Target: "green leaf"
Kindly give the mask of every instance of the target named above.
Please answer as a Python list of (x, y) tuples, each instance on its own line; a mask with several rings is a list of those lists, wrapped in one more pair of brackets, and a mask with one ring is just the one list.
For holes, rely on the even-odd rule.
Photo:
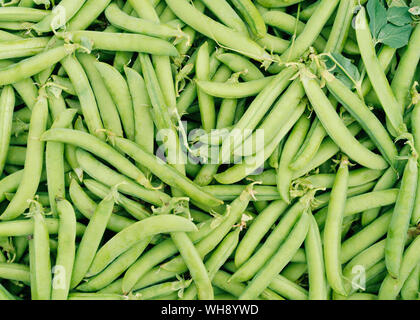
[(412, 0), (410, 4), (410, 7), (413, 7), (420, 6), (420, 0)]
[(338, 73), (335, 75), (337, 79), (341, 81), (344, 85), (350, 89), (352, 89), (354, 88), (354, 84), (347, 76), (342, 73)]
[(397, 49), (406, 46), (408, 43), (409, 39), (412, 29), (411, 25), (397, 26), (392, 24), (388, 24), (381, 29), (378, 39), (378, 41), (393, 48)]
[(369, 23), (372, 35), (377, 40), (380, 30), (386, 25), (387, 21), (387, 12), (384, 5), (381, 0), (369, 0), (367, 4), (367, 10), (369, 17), (370, 21)]
[(411, 15), (408, 7), (399, 7), (393, 6), (395, 7), (390, 7), (387, 12), (387, 20), (391, 23), (397, 26), (402, 26), (408, 24), (410, 24), (412, 21)]
[(333, 57), (328, 57), (326, 64), (327, 68), (341, 81), (349, 88), (353, 88), (355, 83), (360, 80), (360, 74), (358, 68), (353, 64), (351, 60), (338, 53), (332, 53), (331, 56)]

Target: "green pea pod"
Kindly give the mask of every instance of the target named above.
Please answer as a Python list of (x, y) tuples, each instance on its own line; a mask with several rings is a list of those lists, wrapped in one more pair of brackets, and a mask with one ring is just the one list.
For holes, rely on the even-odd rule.
[(200, 111), (201, 119), (202, 126), (205, 131), (209, 132), (216, 127), (216, 114), (214, 100), (213, 95), (209, 94), (207, 91), (202, 89), (200, 85), (200, 81), (206, 81), (210, 80), (210, 54), (209, 49), (208, 42), (205, 42), (198, 50), (197, 58), (196, 63), (196, 75), (198, 82), (198, 87), (197, 94)]
[(114, 102), (117, 107), (118, 111), (124, 130), (125, 135), (129, 140), (134, 140), (135, 130), (134, 118), (134, 114), (131, 95), (126, 81), (120, 73), (116, 69), (109, 65), (105, 63), (99, 62), (95, 62), (95, 66), (101, 75), (106, 87), (111, 95)]
[(97, 206), (93, 215), (90, 220), (85, 232), (81, 240), (77, 250), (74, 262), (74, 266), (71, 279), (70, 287), (75, 288), (83, 279), (86, 275), (96, 255), (112, 212), (115, 202), (112, 193), (103, 200)]
[(44, 142), (40, 140), (40, 136), (42, 135), (46, 128), (48, 113), (48, 105), (46, 97), (44, 96), (45, 92), (40, 95), (38, 102), (34, 105), (34, 112), (32, 113), (29, 133), (25, 165), (21, 182), (13, 199), (9, 204), (0, 217), (3, 220), (10, 220), (20, 216), (29, 205), (27, 201), (32, 199), (35, 194), (39, 184), (41, 175), (44, 156)]
[(348, 168), (349, 162), (347, 157), (343, 156), (340, 163), (331, 193), (330, 201), (328, 205), (328, 210), (324, 230), (324, 256), (327, 279), (333, 290), (342, 295), (346, 295), (342, 273), (341, 262), (340, 264), (341, 237), (344, 213), (347, 193), (349, 174)]
[(327, 282), (325, 272), (325, 266), (323, 256), (323, 250), (320, 232), (317, 224), (315, 220), (311, 214), (309, 228), (307, 236), (305, 240), (305, 252), (307, 259), (309, 283), (309, 291), (308, 298), (311, 300), (327, 300)]
[[(236, 12), (230, 5), (227, 0), (205, 0), (201, 2), (203, 2), (207, 8), (215, 14), (220, 20), (222, 22), (226, 25), (239, 32), (246, 34), (247, 32), (247, 27), (240, 17)], [(194, 4), (196, 7), (197, 5), (195, 2)]]
[[(219, 270), (233, 252), (235, 249), (239, 241), (239, 237), (240, 229), (238, 228), (230, 233), (229, 233), (213, 252), (210, 258), (206, 262), (205, 266), (209, 274), (210, 279), (214, 277), (215, 273)], [(197, 289), (196, 285), (191, 285), (184, 294), (182, 298), (184, 300), (193, 300), (197, 294)]]
[(221, 61), (222, 63), (226, 65), (234, 72), (241, 72), (240, 77), (246, 81), (250, 81), (260, 79), (264, 77), (263, 73), (251, 62), (247, 59), (237, 54), (231, 53), (222, 53), (217, 55), (217, 59)]
[(112, 99), (110, 92), (108, 91), (103, 79), (102, 79), (101, 75), (95, 65), (97, 61), (94, 56), (82, 53), (78, 53), (77, 57), (86, 73), (86, 77), (87, 76), (92, 87), (92, 89), (96, 99), (99, 111), (103, 124), (104, 128), (110, 131), (117, 136), (123, 136), (123, 131), (119, 114), (116, 105)]
[(12, 86), (5, 86), (2, 91), (0, 99), (0, 117), (1, 121), (0, 126), (0, 172), (4, 171), (3, 170), (4, 166), (8, 152), (11, 135), (13, 115), (13, 113), (15, 102), (15, 95)]
[(409, 102), (409, 97), (410, 87), (412, 84), (414, 78), (416, 67), (418, 65), (420, 57), (420, 27), (417, 25), (414, 29), (410, 38), (409, 43), (406, 50), (402, 56), (399, 62), (398, 67), (391, 83), (391, 87), (393, 91), (398, 102), (405, 108)]
[(67, 25), (67, 29), (71, 31), (72, 30), (84, 30), (105, 10), (107, 6), (112, 0), (99, 0), (95, 1), (86, 1), (77, 13), (71, 18)]
[(290, 196), (289, 194), (291, 186), (293, 171), (289, 167), (289, 165), (292, 161), (296, 153), (304, 140), (310, 125), (310, 121), (307, 115), (303, 114), (293, 128), (290, 133), (284, 145), (280, 159), (277, 172), (277, 186), (279, 193), (281, 197), (286, 203), (290, 203)]
[(353, 137), (336, 112), (329, 100), (323, 92), (317, 80), (309, 77), (309, 75), (305, 75), (301, 77), (306, 93), (317, 115), (328, 134), (347, 155), (354, 160), (366, 167), (373, 169), (384, 169), (388, 167), (388, 165), (382, 157), (370, 151), (364, 147)]
[(97, 291), (104, 288), (111, 283), (116, 279), (134, 263), (144, 251), (150, 242), (151, 236), (135, 244), (129, 249), (112, 262), (107, 268), (97, 275), (88, 279), (88, 281), (83, 283), (77, 287), (77, 290), (85, 292), (90, 292)]
[[(226, 210), (226, 217), (212, 232), (199, 242), (197, 243), (196, 247), (201, 257), (203, 257), (214, 249), (222, 240), (231, 229), (234, 224), (241, 220), (243, 213), (246, 209), (252, 196), (251, 195), (252, 189), (248, 188), (242, 192), (240, 196), (236, 198)], [(188, 268), (182, 258), (178, 256), (164, 264), (156, 268), (156, 267), (147, 272), (136, 284), (134, 288), (141, 288), (160, 281), (173, 277), (179, 273), (185, 272)], [(163, 271), (158, 275), (155, 272), (159, 270)]]
[(49, 244), (49, 235), (45, 220), (42, 214), (42, 208), (39, 203), (33, 203), (33, 212), (34, 229), (33, 234), (34, 264), (30, 266), (31, 272), (35, 273), (34, 277), (36, 282), (35, 286), (36, 290), (36, 300), (51, 300), (51, 285), (52, 281), (51, 272), (50, 249)]
[(299, 220), (293, 228), (284, 244), (279, 249), (266, 263), (262, 269), (257, 273), (245, 290), (239, 297), (240, 300), (247, 300), (254, 299), (260, 295), (268, 286), (276, 275), (281, 272), (305, 240), (309, 226), (309, 214), (305, 210)]
[[(177, 253), (178, 249), (173, 242), (172, 239), (167, 239), (149, 250), (141, 257), (128, 269), (123, 278), (122, 285), (122, 293), (130, 292), (138, 280), (141, 279), (144, 274), (155, 266)], [(197, 232), (189, 233), (191, 240), (195, 243), (201, 240), (205, 237), (217, 227), (217, 221), (211, 219), (204, 224), (198, 225), (199, 230)]]
[[(72, 179), (69, 188), (69, 194), (73, 204), (81, 214), (85, 217), (90, 220), (95, 212), (97, 205), (85, 192), (75, 179)], [(116, 214), (112, 214), (107, 225), (108, 229), (114, 232), (118, 232), (127, 227), (136, 221)]]
[(420, 237), (417, 236), (411, 244), (407, 248), (404, 252), (404, 254), (399, 272), (399, 277), (395, 278), (388, 274), (383, 281), (379, 290), (378, 296), (380, 300), (392, 300), (396, 299), (406, 280), (409, 276), (412, 271), (418, 264), (420, 260)]
[(52, 11), (33, 27), (33, 28), (38, 34), (52, 31), (57, 29), (61, 27), (66, 24), (66, 22), (74, 16), (78, 10), (82, 7), (86, 0), (63, 0), (58, 5), (54, 7)]
[(232, 0), (232, 3), (241, 14), (253, 33), (259, 38), (264, 37), (267, 33), (267, 28), (263, 19), (260, 13), (251, 0)]
[(263, 62), (272, 61), (271, 56), (260, 46), (249, 38), (248, 36), (228, 28), (205, 15), (191, 5), (185, 0), (167, 0), (167, 4), (178, 17), (197, 31), (221, 44), (253, 59)]
[(238, 247), (235, 252), (235, 265), (239, 267), (245, 263), (249, 259), (261, 240), (262, 240), (264, 236), (269, 230), (279, 217), (283, 214), (287, 207), (287, 204), (281, 200), (277, 200), (272, 202), (261, 212), (257, 216), (239, 243)]
[(56, 128), (48, 131), (41, 137), (42, 141), (55, 141), (74, 145), (85, 149), (104, 159), (105, 160), (116, 167), (119, 171), (143, 185), (147, 187), (151, 187), (150, 182), (139, 169), (128, 160), (123, 157), (120, 153), (104, 142), (94, 136), (84, 132), (68, 129), (60, 129)]
[(275, 8), (280, 7), (278, 8), (291, 6), (303, 1), (304, 0), (257, 0), (258, 3), (263, 6), (267, 8)]
[(356, 16), (355, 25), (357, 40), (365, 67), (373, 88), (375, 91), (387, 116), (387, 118), (397, 136), (407, 131), (406, 127), (403, 121), (402, 107), (398, 102), (395, 97), (377, 58), (371, 34), (367, 20), (366, 11), (364, 7), (362, 7)]
[(56, 262), (53, 270), (54, 276), (52, 286), (52, 300), (66, 300), (68, 295), (72, 273), (76, 249), (76, 218), (73, 207), (67, 200), (59, 199), (57, 203), (57, 210), (60, 218), (59, 223), (57, 255)]
[(410, 156), (406, 165), (401, 182), (401, 186), (395, 206), (391, 221), (388, 229), (386, 246), (385, 259), (388, 271), (393, 277), (397, 278), (399, 274), (404, 250), (404, 246), (411, 217), (414, 205), (417, 186), (418, 172), (417, 156)]
[(105, 268), (110, 262), (121, 254), (135, 243), (147, 237), (155, 234), (173, 232), (187, 232), (196, 231), (197, 229), (193, 223), (186, 219), (178, 216), (170, 215), (160, 215), (147, 218), (135, 223), (118, 233), (107, 242), (101, 248), (97, 253), (88, 271), (88, 275), (92, 276), (97, 274)]
[[(198, 202), (211, 207), (216, 207), (224, 203), (222, 201), (218, 200), (204, 191), (200, 187), (168, 165), (164, 164), (162, 160), (144, 151), (141, 147), (126, 139), (116, 138), (116, 145), (134, 159), (151, 170), (153, 174), (169, 185), (177, 188), (181, 190), (192, 199)], [(166, 170), (161, 170), (163, 165)]]

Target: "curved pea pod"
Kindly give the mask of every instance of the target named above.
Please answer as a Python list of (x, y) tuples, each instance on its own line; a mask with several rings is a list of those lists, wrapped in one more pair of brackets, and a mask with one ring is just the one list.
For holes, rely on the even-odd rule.
[[(212, 279), (217, 271), (219, 270), (236, 248), (239, 241), (240, 228), (237, 229), (229, 233), (213, 252), (210, 258), (207, 260), (205, 265), (210, 279)], [(188, 289), (183, 296), (183, 300), (193, 300), (197, 294), (197, 288), (193, 283)]]
[(366, 167), (373, 169), (384, 169), (388, 167), (387, 162), (380, 156), (367, 149), (352, 135), (336, 112), (330, 101), (323, 92), (317, 80), (312, 78), (309, 74), (301, 76), (302, 83), (305, 89), (305, 91), (317, 115), (328, 134), (341, 149), (353, 160)]
[(42, 135), (41, 140), (46, 141), (55, 141), (74, 145), (87, 150), (100, 157), (114, 166), (123, 174), (135, 180), (146, 187), (151, 187), (150, 182), (138, 168), (109, 145), (92, 135), (78, 130), (64, 129), (55, 128), (57, 129), (50, 129)]
[(77, 290), (85, 292), (93, 292), (102, 289), (111, 283), (115, 280), (131, 266), (143, 253), (149, 244), (152, 237), (150, 237), (138, 242), (112, 262), (107, 268), (97, 275), (89, 279), (77, 287)]
[(398, 278), (393, 278), (389, 273), (385, 278), (380, 287), (378, 296), (380, 300), (392, 300), (396, 299), (409, 275), (420, 261), (420, 238), (418, 235), (411, 244), (406, 248), (404, 253)]
[(387, 131), (381, 123), (379, 119), (375, 116), (358, 96), (350, 90), (340, 81), (327, 71), (321, 71), (323, 77), (326, 81), (327, 86), (329, 90), (334, 96), (359, 123), (375, 144), (391, 166), (395, 167), (398, 154), (396, 147), (393, 141)]
[(22, 60), (18, 62), (0, 70), (0, 85), (12, 84), (23, 80), (41, 72), (50, 66), (58, 62), (68, 55), (72, 53), (77, 49), (77, 45), (73, 44), (66, 44), (40, 53), (27, 59)]
[(105, 84), (99, 72), (95, 66), (95, 64), (97, 61), (95, 57), (91, 55), (84, 53), (78, 53), (77, 57), (85, 71), (90, 83), (97, 102), (98, 107), (100, 115), (100, 117), (102, 120), (104, 128), (110, 131), (117, 136), (123, 136), (123, 131), (121, 121), (119, 117), (118, 111), (117, 107), (112, 98), (110, 93)]
[[(243, 22), (241, 18), (231, 6), (228, 1), (224, 0), (204, 0), (202, 1), (207, 8), (214, 13), (214, 14), (222, 23), (231, 28), (239, 32), (246, 34), (247, 32), (247, 25)], [(198, 4), (194, 3), (196, 9)]]
[(153, 155), (145, 151), (138, 145), (126, 139), (116, 138), (116, 146), (122, 150), (139, 163), (147, 167), (155, 175), (170, 186), (178, 188), (193, 200), (204, 205), (211, 207), (216, 207), (224, 203), (222, 201), (217, 199), (213, 196), (206, 192), (200, 187), (170, 166), (166, 164), (160, 159)]
[(131, 140), (134, 140), (135, 133), (134, 114), (132, 100), (127, 82), (119, 72), (113, 67), (105, 63), (99, 62), (95, 62), (95, 66), (101, 75), (106, 87), (110, 93), (112, 98), (114, 102), (117, 107), (118, 111), (124, 130), (126, 137)]
[(91, 264), (100, 245), (100, 243), (104, 235), (106, 227), (110, 219), (115, 202), (112, 194), (109, 194), (106, 198), (101, 201), (95, 209), (94, 213), (90, 220), (85, 232), (80, 242), (75, 256), (73, 269), (70, 284), (70, 288), (75, 288), (83, 279)]
[(51, 31), (59, 28), (65, 25), (66, 22), (73, 17), (86, 1), (87, 0), (62, 0), (58, 5), (54, 6), (50, 13), (35, 25), (34, 24), (33, 28), (38, 34)]
[(246, 138), (250, 135), (267, 112), (286, 87), (290, 84), (292, 78), (296, 72), (295, 68), (291, 67), (288, 67), (273, 78), (255, 98), (240, 118), (235, 124), (228, 136), (224, 140), (220, 152), (221, 161), (226, 161), (230, 159), (230, 157), (236, 148), (240, 146)]
[(178, 38), (185, 36), (183, 32), (169, 25), (134, 17), (127, 14), (122, 11), (115, 3), (111, 3), (105, 10), (105, 14), (108, 21), (113, 25), (122, 30), (130, 32), (138, 33), (155, 37), (166, 39), (175, 37)]
[(258, 67), (257, 67), (250, 61), (244, 57), (240, 55), (232, 53), (222, 53), (216, 55), (216, 58), (231, 69), (233, 73), (234, 72), (241, 72), (240, 76), (243, 80), (248, 81), (264, 78), (263, 74)]
[(289, 262), (305, 240), (309, 227), (309, 214), (307, 210), (305, 210), (285, 241), (273, 256), (266, 262), (264, 266), (255, 276), (245, 290), (239, 297), (240, 300), (247, 300), (254, 299), (260, 295), (269, 285), (278, 273), (280, 273)]
[[(216, 127), (216, 112), (215, 108), (214, 97), (203, 90), (199, 87), (197, 93), (198, 103), (200, 111), (201, 119), (202, 126), (205, 131), (209, 132)], [(205, 81), (210, 79), (210, 55), (208, 42), (205, 42), (198, 50), (195, 67), (197, 80)]]
[(371, 33), (367, 19), (366, 10), (362, 6), (355, 19), (355, 28), (358, 46), (359, 46), (362, 59), (373, 88), (378, 97), (387, 117), (387, 120), (393, 132), (397, 136), (408, 131), (405, 125), (403, 119), (402, 105), (397, 100), (386, 77), (385, 73), (382, 69), (376, 54)]
[(67, 25), (67, 30), (83, 30), (89, 27), (92, 22), (103, 12), (111, 1), (112, 0), (98, 0), (94, 1), (87, 1), (73, 17), (69, 21)]
[(257, 247), (259, 243), (270, 229), (271, 227), (276, 221), (284, 212), (287, 208), (288, 204), (281, 200), (273, 201), (264, 210), (259, 213), (241, 240), (235, 252), (235, 256), (234, 258), (236, 266), (240, 266), (246, 262), (251, 256)]
[(327, 43), (324, 49), (324, 52), (341, 52), (345, 45), (348, 35), (351, 24), (352, 19), (356, 5), (356, 0), (346, 0), (344, 1), (340, 1), (334, 21), (333, 26), (329, 35)]
[(113, 260), (128, 249), (135, 243), (149, 236), (161, 233), (180, 232), (188, 232), (197, 231), (197, 227), (190, 221), (188, 219), (173, 215), (163, 215), (149, 217), (141, 221), (135, 223), (119, 232), (106, 243), (97, 253), (92, 263), (88, 272), (88, 275), (92, 276), (100, 272)]
[(406, 49), (400, 60), (396, 71), (391, 83), (391, 87), (393, 91), (398, 102), (404, 107), (406, 107), (409, 101), (410, 91), (410, 87), (412, 84), (419, 61), (420, 57), (420, 28), (417, 24), (413, 31), (410, 39)]
[(415, 300), (418, 296), (419, 291), (420, 269), (420, 264), (418, 264), (413, 270), (405, 282), (401, 290), (401, 297), (405, 300)]
[(277, 188), (281, 197), (285, 202), (290, 203), (290, 193), (293, 171), (289, 168), (289, 164), (291, 163), (299, 148), (303, 142), (308, 131), (309, 130), (310, 122), (307, 115), (303, 114), (293, 128), (290, 133), (284, 145), (279, 162), (278, 166), (277, 181)]
[(10, 280), (21, 281), (28, 284), (30, 283), (31, 276), (30, 275), (30, 270), (28, 266), (21, 264), (15, 263), (1, 262), (0, 265), (0, 275), (2, 279), (6, 279)]
[[(334, 12), (339, 0), (321, 0), (317, 6), (314, 13), (306, 24), (304, 29), (299, 35), (294, 42), (290, 44), (287, 50), (283, 52), (279, 59), (283, 62), (288, 62), (293, 61), (300, 57), (316, 40), (330, 17)], [(276, 73), (281, 66), (277, 65), (272, 65), (269, 71)]]

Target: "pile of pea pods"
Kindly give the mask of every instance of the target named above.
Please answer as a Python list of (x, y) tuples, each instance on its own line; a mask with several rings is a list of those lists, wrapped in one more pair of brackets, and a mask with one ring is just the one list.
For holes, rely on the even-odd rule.
[(420, 0), (22, 0), (0, 1), (0, 300), (418, 300), (420, 275), (420, 98), (418, 83), (420, 79)]

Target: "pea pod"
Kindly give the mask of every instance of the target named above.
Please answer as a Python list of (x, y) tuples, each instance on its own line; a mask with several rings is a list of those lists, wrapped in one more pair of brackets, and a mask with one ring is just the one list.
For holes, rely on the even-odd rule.
[(159, 215), (147, 218), (132, 225), (118, 233), (105, 244), (96, 254), (89, 269), (88, 274), (89, 276), (95, 275), (104, 269), (113, 259), (117, 257), (126, 250), (133, 244), (141, 240), (150, 235), (169, 232), (189, 232), (197, 230), (195, 225), (186, 219), (181, 217), (168, 215)]
[(384, 169), (388, 166), (384, 159), (368, 150), (359, 143), (350, 133), (336, 113), (333, 107), (328, 99), (322, 91), (317, 81), (306, 75), (301, 78), (304, 87), (310, 101), (317, 115), (328, 133), (331, 137), (349, 157), (366, 167), (374, 169)]
[(417, 156), (410, 156), (406, 165), (402, 179), (401, 186), (396, 203), (393, 215), (389, 227), (387, 237), (385, 259), (388, 271), (393, 277), (398, 277), (405, 244), (406, 235), (409, 225), (414, 205), (414, 201), (417, 187), (418, 169), (417, 160)]
[(41, 175), (44, 156), (44, 142), (41, 141), (40, 138), (46, 128), (48, 113), (48, 107), (47, 100), (44, 93), (42, 93), (34, 107), (34, 111), (32, 114), (27, 149), (28, 151), (26, 155), (25, 165), (21, 182), (17, 190), (16, 195), (5, 210), (0, 217), (3, 220), (10, 220), (20, 216), (29, 205), (27, 201), (32, 199), (37, 190)]
[(244, 18), (253, 33), (258, 37), (263, 37), (267, 34), (267, 29), (263, 19), (260, 13), (255, 6), (250, 0), (233, 0), (232, 2), (235, 7), (240, 13)]

